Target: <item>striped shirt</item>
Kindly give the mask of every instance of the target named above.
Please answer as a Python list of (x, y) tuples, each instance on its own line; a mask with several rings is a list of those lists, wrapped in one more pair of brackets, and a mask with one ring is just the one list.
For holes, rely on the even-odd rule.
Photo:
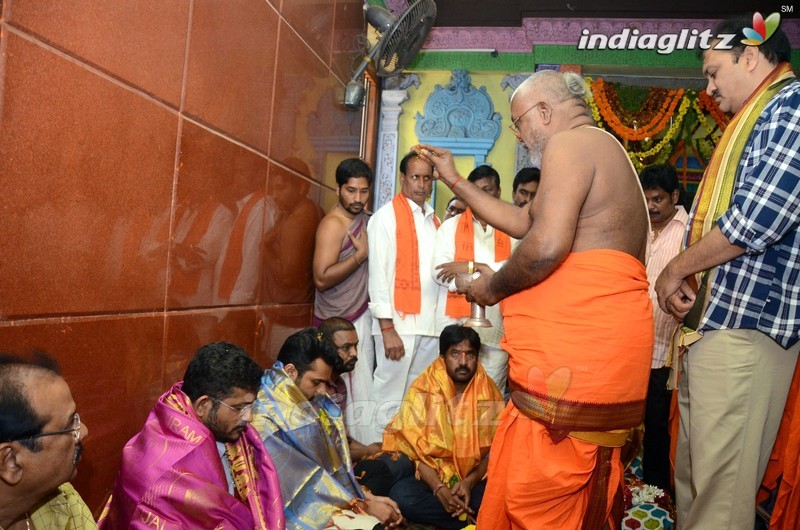
[(653, 354), (651, 368), (655, 369), (664, 367), (668, 357), (670, 340), (675, 329), (677, 322), (673, 316), (663, 311), (659, 306), (655, 290), (655, 281), (666, 266), (680, 251), (688, 219), (688, 214), (682, 206), (678, 206), (673, 217), (656, 238), (652, 232), (646, 264), (647, 277), (650, 283), (649, 292), (653, 307), (655, 329)]
[(800, 80), (795, 80), (780, 91), (767, 105), (759, 117), (745, 147), (730, 207), (718, 220), (718, 226), (730, 242), (746, 249), (745, 254), (719, 266), (715, 272), (708, 305), (699, 329), (758, 329), (787, 349), (800, 339), (800, 234), (797, 227), (800, 222)]

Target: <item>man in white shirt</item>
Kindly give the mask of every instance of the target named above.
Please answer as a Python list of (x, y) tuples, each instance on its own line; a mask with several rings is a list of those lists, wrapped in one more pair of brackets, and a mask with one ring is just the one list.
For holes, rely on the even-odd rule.
[(376, 368), (374, 374), (373, 393), (375, 404), (374, 438), (360, 441), (366, 444), (381, 441), (385, 426), (397, 411), (410, 384), (438, 356), (438, 341), (435, 331), (437, 287), (431, 275), (434, 242), (439, 222), (427, 200), (432, 188), (432, 166), (410, 152), (400, 162), (400, 177), (401, 191), (393, 200), (376, 211), (372, 217), (368, 226), (369, 254), (369, 308), (374, 320), (373, 333), (375, 340)]
[(646, 264), (647, 276), (650, 282), (650, 297), (652, 301), (655, 328), (653, 353), (644, 420), (645, 430), (643, 444), (643, 478), (646, 483), (659, 487), (667, 492), (671, 492), (669, 455), (670, 449), (669, 416), (672, 393), (667, 387), (671, 363), (667, 364), (670, 341), (677, 323), (674, 317), (659, 308), (655, 288), (655, 281), (664, 268), (680, 251), (688, 220), (688, 215), (684, 208), (678, 204), (680, 196), (679, 182), (675, 169), (667, 164), (648, 166), (640, 173), (640, 181), (646, 197), (651, 226), (650, 244)]
[[(439, 335), (446, 326), (454, 324), (463, 324), (469, 316), (469, 305), (463, 294), (455, 293), (455, 279), (457, 275), (481, 270), (485, 266), (497, 271), (508, 257), (516, 241), (503, 232), (497, 231), (468, 208), (465, 212), (445, 221), (437, 232), (433, 263), (433, 278), (439, 285), (435, 334)], [(503, 334), (502, 317), (499, 305), (486, 306), (486, 316), (493, 326), (489, 328), (475, 328), (481, 338), (480, 361), (484, 368), (502, 393), (506, 394), (508, 366), (508, 354), (499, 347)], [(493, 197), (500, 198), (500, 175), (491, 166), (482, 165), (475, 168), (468, 176), (468, 180)], [(473, 238), (468, 238), (471, 230)]]

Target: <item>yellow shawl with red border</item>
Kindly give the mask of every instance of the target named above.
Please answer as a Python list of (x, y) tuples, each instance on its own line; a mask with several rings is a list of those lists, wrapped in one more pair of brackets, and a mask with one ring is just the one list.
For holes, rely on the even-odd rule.
[[(740, 168), (741, 159), (751, 133), (761, 113), (771, 99), (789, 82), (795, 78), (790, 64), (784, 62), (777, 66), (761, 83), (745, 102), (743, 106), (730, 121), (718, 143), (710, 159), (697, 192), (690, 217), (686, 246), (693, 245), (713, 229), (721, 215), (729, 208)], [(697, 330), (708, 303), (708, 293), (714, 274), (713, 269), (696, 274), (693, 286), (698, 293), (695, 304), (685, 320), (686, 331)]]

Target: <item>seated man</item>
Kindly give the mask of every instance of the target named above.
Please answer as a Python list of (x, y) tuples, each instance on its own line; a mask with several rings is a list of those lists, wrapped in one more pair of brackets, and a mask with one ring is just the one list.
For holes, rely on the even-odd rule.
[(282, 346), (275, 365), (264, 373), (254, 410), (253, 424), (271, 455), (281, 464), (278, 469), (283, 494), (287, 529), (317, 530), (325, 527), (336, 513), (362, 504), (371, 516), (361, 515), (365, 520), (359, 528), (372, 528), (381, 523), (389, 529), (398, 526), (403, 520), (397, 505), (388, 498), (375, 496), (362, 490), (352, 471), (352, 461), (346, 442), (342, 413), (325, 392), (337, 354), (334, 346), (319, 330), (308, 328), (291, 335)]
[[(347, 401), (347, 386), (343, 379), (352, 373), (358, 361), (357, 352), (359, 337), (353, 323), (346, 319), (339, 317), (332, 317), (323, 321), (319, 329), (334, 345), (338, 354), (335, 358), (327, 391), (329, 398), (345, 413), (345, 408)], [(376, 443), (366, 445), (355, 439), (347, 431), (347, 439), (351, 457), (356, 462), (380, 452), (382, 444)], [(364, 418), (365, 404), (356, 402), (350, 405), (356, 409), (360, 409), (361, 413), (356, 412), (351, 416), (355, 422), (368, 422), (370, 418)]]
[(387, 427), (383, 443), (383, 450), (403, 452), (416, 462), (418, 478), (406, 478), (397, 482), (392, 488), (390, 494), (410, 521), (450, 529), (461, 529), (467, 524), (467, 519), (478, 511), (486, 484), (485, 478), (488, 465), (488, 453), (504, 403), (502, 396), (479, 362), (480, 338), (474, 330), (460, 325), (451, 325), (444, 328), (439, 340), (439, 357), (413, 383), (403, 402), (400, 410)]
[(75, 477), (82, 449), (81, 441), (88, 435), (88, 429), (82, 424), (69, 388), (59, 373), (56, 362), (44, 354), (33, 360), (3, 354), (0, 358), (0, 528), (18, 530), (37, 528), (86, 530), (97, 528), (91, 513), (79, 495), (68, 482)]
[(278, 477), (273, 464), (250, 423), (261, 370), (243, 349), (232, 344), (220, 342), (201, 346), (189, 364), (182, 380), (160, 397), (141, 431), (128, 442), (123, 450), (121, 467), (112, 493), (100, 518), (99, 526), (110, 530), (156, 528), (167, 530), (190, 529), (244, 529), (269, 530), (285, 528)]

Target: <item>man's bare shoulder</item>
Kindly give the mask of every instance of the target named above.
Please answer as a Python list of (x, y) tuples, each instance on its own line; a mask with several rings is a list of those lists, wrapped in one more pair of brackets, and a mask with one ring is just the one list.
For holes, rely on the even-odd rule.
[(334, 210), (330, 210), (321, 220), (317, 229), (317, 236), (325, 236), (326, 239), (335, 241), (344, 237), (350, 225), (350, 220), (344, 218)]
[(596, 149), (600, 147), (609, 149), (614, 148), (620, 153), (624, 152), (623, 147), (615, 137), (600, 128), (593, 126), (582, 126), (563, 130), (553, 135), (549, 142), (555, 142), (554, 147), (565, 148), (574, 150), (582, 146), (591, 146)]

